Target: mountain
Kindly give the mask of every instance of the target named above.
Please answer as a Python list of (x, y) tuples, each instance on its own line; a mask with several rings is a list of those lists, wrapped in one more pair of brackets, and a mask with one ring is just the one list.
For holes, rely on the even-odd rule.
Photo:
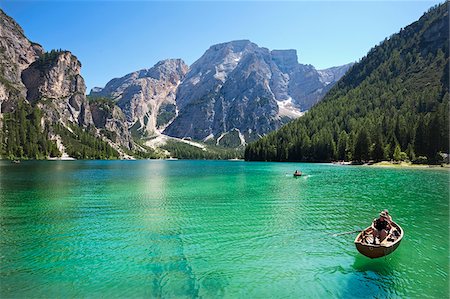
[(52, 157), (69, 156), (79, 158), (112, 158), (125, 157), (123, 150), (99, 131), (94, 125), (90, 104), (87, 100), (85, 94), (86, 87), (83, 79), (80, 74), (81, 64), (75, 56), (68, 51), (54, 50), (47, 52), (39, 45), (28, 40), (20, 26), (0, 9), (0, 54), (1, 58), (0, 63), (0, 157), (42, 159)]
[(174, 137), (192, 139), (230, 147), (237, 147), (272, 131), (290, 120), (301, 116), (303, 112), (319, 101), (324, 95), (339, 79), (352, 64), (319, 71), (312, 66), (299, 64), (296, 50), (276, 50), (270, 51), (247, 40), (243, 40), (214, 45), (189, 68), (181, 59), (170, 59), (161, 61), (151, 68), (134, 72), (108, 82), (104, 88), (96, 87), (91, 90), (90, 97), (100, 97), (111, 98), (124, 112), (132, 134), (138, 138), (148, 138), (162, 133)]
[(108, 82), (104, 88), (96, 88), (91, 90), (90, 97), (106, 97), (112, 99), (122, 109), (133, 132), (138, 136), (150, 136), (159, 130), (162, 130), (176, 115), (176, 89), (187, 73), (188, 67), (181, 59), (169, 59), (158, 62), (153, 68), (145, 69), (128, 74), (121, 78), (117, 78)]
[[(444, 3), (431, 9), (418, 20), (385, 40), (370, 50), (368, 54), (351, 68), (327, 94), (324, 99), (301, 118), (290, 123), (278, 130), (247, 146), (245, 150), (245, 160), (286, 161), (374, 160), (391, 159), (407, 159), (421, 161), (437, 162), (440, 157), (437, 152), (449, 153), (449, 25), (448, 4)], [(323, 72), (322, 78), (329, 76)]]
[(239, 40), (212, 46), (193, 64), (178, 88), (176, 97), (179, 113), (172, 123), (165, 129), (164, 133), (170, 136), (182, 138), (189, 137), (196, 140), (212, 141), (219, 145), (228, 142), (237, 145), (256, 139), (278, 128), (283, 124), (299, 116), (322, 98), (326, 91), (340, 78), (343, 69), (348, 69), (350, 64), (339, 69), (340, 73), (331, 68), (322, 75), (312, 65), (299, 65), (296, 50), (278, 50), (270, 51), (247, 40)]

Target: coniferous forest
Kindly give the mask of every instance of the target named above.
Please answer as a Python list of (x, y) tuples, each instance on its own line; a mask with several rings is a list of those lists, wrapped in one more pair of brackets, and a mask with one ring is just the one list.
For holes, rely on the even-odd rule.
[(56, 157), (61, 156), (54, 141), (48, 139), (48, 130), (42, 128), (41, 123), (42, 111), (37, 107), (33, 107), (29, 104), (19, 100), (17, 108), (14, 112), (8, 113), (4, 113), (4, 124), (0, 134), (1, 147), (0, 148), (0, 155), (10, 159), (23, 158), (40, 159), (44, 159), (51, 156)]
[(61, 138), (69, 156), (79, 159), (115, 159), (119, 158), (119, 153), (107, 143), (99, 138), (88, 128), (83, 129), (77, 126), (72, 126), (70, 131), (59, 123), (51, 125), (47, 123), (44, 127), (41, 125), (42, 113), (40, 108), (23, 101), (19, 101), (17, 109), (13, 112), (3, 114), (3, 120), (4, 124), (0, 134), (0, 140), (2, 145), (0, 148), (0, 155), (9, 159), (46, 159), (50, 157), (60, 157), (61, 153), (58, 149), (55, 141), (48, 138), (49, 134), (49, 129), (58, 134)]
[(441, 158), (439, 152), (449, 153), (449, 20), (447, 4), (442, 4), (431, 9), (417, 21), (388, 38), (370, 50), (368, 54), (351, 68), (343, 78), (330, 91), (323, 100), (302, 117), (286, 125), (280, 129), (247, 146), (245, 150), (245, 160), (272, 161), (331, 161), (342, 160), (353, 161), (408, 160), (418, 163), (437, 163)]

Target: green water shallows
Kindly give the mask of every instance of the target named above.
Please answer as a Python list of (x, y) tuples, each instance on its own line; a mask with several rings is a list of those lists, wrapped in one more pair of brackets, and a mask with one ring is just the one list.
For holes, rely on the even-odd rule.
[[(209, 161), (46, 161), (15, 164), (0, 161), (0, 297), (133, 297), (274, 298), (357, 297), (396, 298), (412, 297), (449, 298), (449, 172), (445, 170), (426, 170), (335, 166), (327, 164), (261, 163)], [(360, 255), (353, 245), (354, 235), (332, 237), (328, 233), (344, 232), (367, 226), (382, 208), (388, 208), (396, 221), (403, 226), (406, 235), (397, 251), (385, 258), (371, 260)], [(301, 169), (305, 175), (299, 178), (291, 177), (294, 169)]]

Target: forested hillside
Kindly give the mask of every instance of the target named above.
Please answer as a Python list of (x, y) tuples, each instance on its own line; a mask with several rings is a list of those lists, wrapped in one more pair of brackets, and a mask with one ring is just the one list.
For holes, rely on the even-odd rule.
[(344, 160), (361, 161), (391, 159), (399, 160), (404, 159), (435, 162), (439, 160), (438, 152), (449, 153), (449, 22), (447, 2), (431, 9), (415, 22), (371, 49), (367, 55), (351, 68), (349, 72), (336, 84), (319, 104), (314, 107), (305, 115), (246, 147), (245, 160), (280, 161), (321, 161)]
[(47, 128), (42, 128), (41, 124), (42, 112), (39, 108), (33, 107), (29, 104), (20, 100), (14, 112), (6, 113), (3, 114), (3, 127), (0, 131), (0, 155), (10, 159), (28, 157), (34, 159), (44, 159), (49, 156), (58, 157), (62, 154), (58, 150), (55, 142), (48, 139), (48, 132)]

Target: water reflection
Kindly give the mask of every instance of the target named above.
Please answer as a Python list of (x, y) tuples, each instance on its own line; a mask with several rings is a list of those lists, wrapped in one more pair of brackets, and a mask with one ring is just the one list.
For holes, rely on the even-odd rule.
[(371, 297), (380, 298), (391, 298), (402, 294), (396, 293), (401, 290), (401, 281), (398, 270), (400, 266), (397, 259), (389, 256), (377, 259), (370, 259), (358, 254), (355, 258), (352, 268), (356, 271), (351, 271), (347, 280), (347, 287), (344, 291), (344, 297), (361, 298), (367, 298)]
[[(145, 278), (148, 289), (144, 293), (150, 296), (158, 298), (177, 297), (198, 297), (199, 284), (188, 257), (185, 253), (185, 247), (182, 235), (184, 227), (178, 219), (189, 219), (189, 215), (183, 215), (184, 208), (176, 198), (167, 188), (172, 187), (174, 194), (178, 194), (175, 182), (179, 181), (179, 174), (176, 168), (171, 168), (172, 164), (162, 161), (150, 161), (146, 163), (136, 163), (132, 174), (134, 183), (131, 188), (120, 187), (132, 194), (124, 194), (123, 203), (131, 213), (136, 215), (130, 219), (129, 227), (138, 227), (140, 232), (148, 236), (141, 247), (145, 252), (145, 257), (142, 262), (148, 270)], [(128, 201), (128, 197), (133, 200)], [(125, 181), (129, 184), (129, 180)]]
[(394, 274), (395, 268), (399, 266), (398, 260), (395, 256), (391, 257), (392, 256), (386, 256), (381, 258), (375, 259), (371, 259), (358, 254), (355, 258), (355, 260), (352, 266), (356, 271), (361, 272), (371, 272), (376, 273), (380, 275), (387, 276)]

